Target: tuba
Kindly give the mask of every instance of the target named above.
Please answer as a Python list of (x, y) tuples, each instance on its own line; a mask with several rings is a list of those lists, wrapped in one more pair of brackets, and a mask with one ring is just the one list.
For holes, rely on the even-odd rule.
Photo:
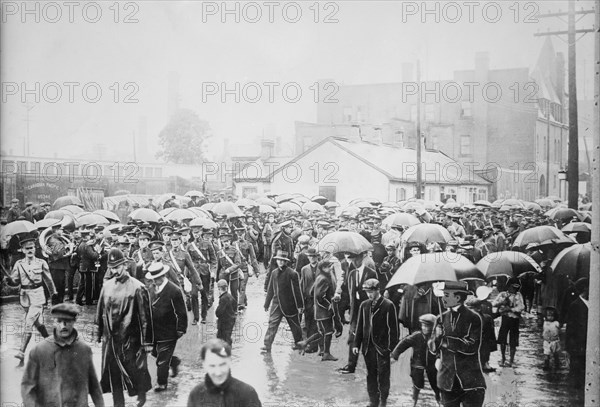
[(44, 257), (48, 258), (52, 261), (71, 256), (74, 250), (74, 245), (71, 239), (64, 235), (52, 234), (52, 228), (50, 227), (43, 230), (38, 239)]

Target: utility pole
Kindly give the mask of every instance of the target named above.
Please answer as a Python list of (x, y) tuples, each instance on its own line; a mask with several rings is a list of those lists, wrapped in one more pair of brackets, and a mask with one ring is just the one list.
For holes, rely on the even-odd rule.
[(577, 40), (576, 35), (595, 31), (592, 29), (576, 29), (576, 16), (580, 14), (583, 18), (586, 14), (594, 13), (594, 10), (575, 10), (575, 0), (569, 0), (569, 9), (567, 13), (562, 12), (539, 15), (538, 18), (555, 17), (568, 16), (568, 30), (534, 34), (535, 36), (562, 35), (567, 35), (568, 47), (568, 68), (569, 110), (569, 137), (567, 173), (568, 191), (568, 207), (578, 210), (579, 167), (578, 152), (577, 94), (576, 81), (576, 44)]
[(550, 102), (548, 102), (546, 112), (547, 125), (546, 144), (546, 177), (545, 184), (546, 196), (550, 195), (549, 189), (550, 181), (549, 183), (550, 175)]
[(600, 0), (595, 0), (595, 39), (594, 112), (594, 123), (593, 134), (594, 154), (592, 174), (592, 201), (596, 207), (592, 214), (592, 222), (591, 243), (592, 247), (590, 261), (589, 294), (588, 324), (586, 350), (585, 406), (600, 406), (600, 281), (600, 242), (600, 211), (597, 207), (600, 200)]
[(421, 122), (420, 124), (421, 115), (420, 111), (421, 109), (420, 102), (421, 95), (420, 88), (421, 90), (420, 60), (417, 60), (416, 67), (417, 70), (416, 75), (417, 85), (418, 87), (416, 121), (416, 135), (417, 145), (416, 149), (417, 157), (417, 169), (416, 192), (416, 198), (421, 200), (422, 196), (422, 158), (421, 135)]

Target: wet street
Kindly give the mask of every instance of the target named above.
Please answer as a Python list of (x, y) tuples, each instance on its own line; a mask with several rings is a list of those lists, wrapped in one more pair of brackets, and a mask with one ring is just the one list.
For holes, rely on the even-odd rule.
[[(285, 323), (281, 325), (271, 355), (261, 355), (259, 349), (262, 345), (268, 318), (264, 308), (263, 277), (250, 280), (248, 285), (249, 307), (238, 319), (234, 335), (233, 360), (233, 375), (255, 387), (264, 406), (306, 407), (311, 406), (361, 406), (367, 404), (366, 373), (362, 355), (355, 375), (341, 375), (334, 370), (344, 365), (348, 354), (346, 325), (343, 337), (334, 340), (331, 353), (340, 359), (336, 362), (322, 362), (316, 354), (301, 355), (291, 350), (291, 335)], [(543, 372), (542, 367), (543, 359), (541, 334), (535, 317), (524, 317), (522, 321), (520, 342), (514, 368), (500, 368), (494, 373), (486, 374), (487, 385), (486, 404), (500, 406), (583, 406), (583, 401), (567, 378), (566, 367), (556, 372)], [(199, 350), (202, 343), (216, 334), (214, 307), (209, 312), (207, 325), (189, 326), (187, 334), (179, 341), (175, 352), (183, 361), (178, 378), (170, 378), (168, 390), (159, 394), (149, 391), (147, 406), (173, 407), (186, 405), (189, 392), (204, 376), (199, 357)], [(20, 343), (22, 311), (19, 303), (2, 306), (1, 378), (1, 406), (21, 406), (20, 384), (23, 368), (16, 368), (17, 361), (14, 357)], [(406, 352), (392, 367), (390, 406), (412, 406), (412, 386), (409, 374), (410, 352)], [(94, 350), (94, 362), (99, 372), (101, 346), (95, 340), (93, 320), (96, 307), (87, 307), (75, 325), (81, 336)], [(435, 406), (435, 399), (426, 382), (426, 388), (421, 394), (419, 406)], [(149, 356), (150, 372), (155, 385), (155, 359)], [(492, 354), (490, 364), (497, 368), (500, 356), (498, 351)], [(46, 310), (45, 321), (50, 330), (52, 320)], [(105, 394), (106, 406), (112, 406), (111, 394)], [(129, 398), (129, 405), (135, 405), (135, 398)]]

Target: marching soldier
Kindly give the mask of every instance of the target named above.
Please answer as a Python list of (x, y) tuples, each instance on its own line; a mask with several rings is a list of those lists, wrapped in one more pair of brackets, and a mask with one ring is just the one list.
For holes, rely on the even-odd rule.
[(93, 301), (94, 281), (96, 269), (97, 268), (96, 263), (99, 260), (101, 252), (101, 247), (92, 231), (88, 230), (82, 230), (81, 233), (83, 239), (77, 249), (77, 254), (79, 261), (79, 271), (80, 275), (79, 284), (76, 296), (76, 304), (83, 306), (83, 297), (85, 294), (86, 305), (93, 305)]
[(61, 237), (62, 236), (61, 221), (57, 219), (55, 223), (49, 227), (52, 227), (52, 232), (46, 241), (46, 246), (44, 256), (48, 258), (49, 269), (58, 294), (57, 302), (61, 304), (64, 300), (66, 283), (66, 279), (70, 266), (70, 258), (67, 254), (70, 248), (66, 245)]
[[(182, 249), (181, 244), (181, 233), (178, 231), (174, 231), (171, 235), (170, 239), (171, 247), (166, 249), (165, 257), (169, 260), (179, 277), (180, 285), (183, 288), (186, 295), (186, 302), (188, 310), (191, 310), (191, 293), (195, 285), (198, 286), (198, 290), (202, 290), (202, 283), (196, 269), (188, 252)], [(185, 290), (185, 278), (187, 278), (191, 284), (189, 292)]]
[(267, 269), (271, 260), (272, 255), (271, 248), (274, 232), (274, 226), (275, 218), (273, 214), (268, 214), (267, 221), (262, 229), (262, 235), (264, 251), (263, 256), (263, 264), (266, 270)]
[(234, 247), (231, 244), (232, 235), (224, 233), (219, 235), (222, 246), (217, 255), (218, 259), (218, 280), (222, 279), (228, 282), (231, 294), (235, 300), (235, 309), (237, 309), (240, 280), (240, 269), (242, 261), (238, 250)]
[(140, 231), (137, 236), (137, 240), (140, 247), (134, 252), (132, 257), (136, 264), (136, 272), (134, 277), (139, 280), (143, 281), (149, 265), (153, 260), (152, 252), (149, 247), (149, 243), (152, 236), (151, 232), (144, 231)]
[(243, 273), (240, 277), (239, 295), (238, 304), (238, 309), (241, 310), (247, 307), (246, 287), (249, 277), (255, 275), (258, 277), (259, 271), (255, 253), (254, 246), (246, 238), (246, 229), (243, 225), (240, 227), (236, 227), (237, 241), (233, 243), (234, 246), (240, 255), (241, 261), (241, 270)]
[(191, 325), (196, 325), (200, 315), (202, 324), (206, 324), (206, 317), (209, 306), (209, 296), (213, 299), (210, 292), (212, 288), (211, 279), (216, 278), (217, 258), (215, 250), (210, 238), (212, 235), (211, 229), (200, 226), (193, 226), (191, 229), (194, 239), (187, 247), (187, 251), (191, 257), (194, 267), (198, 270), (203, 289), (200, 290), (201, 300), (201, 310), (199, 310), (198, 291), (195, 287), (192, 290), (192, 310), (194, 315), (194, 319)]
[(26, 313), (24, 332), (20, 349), (15, 357), (20, 360), (19, 366), (23, 366), (24, 358), (24, 354), (33, 332), (33, 326), (37, 329), (44, 338), (49, 336), (46, 328), (43, 322), (43, 309), (46, 304), (46, 299), (44, 291), (43, 283), (47, 286), (52, 295), (53, 304), (56, 302), (57, 293), (53, 282), (47, 262), (34, 256), (36, 247), (34, 238), (25, 238), (20, 243), (22, 252), (25, 254), (25, 258), (17, 261), (14, 266), (11, 274), (7, 276), (7, 282), (11, 285), (20, 285), (20, 302)]

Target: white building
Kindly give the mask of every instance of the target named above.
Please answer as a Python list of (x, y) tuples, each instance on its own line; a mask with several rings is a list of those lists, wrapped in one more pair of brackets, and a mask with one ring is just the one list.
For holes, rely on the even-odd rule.
[[(283, 162), (260, 158), (248, 164), (234, 176), (234, 193), (241, 198), (253, 193), (265, 194), (300, 193), (306, 196), (322, 195), (333, 201), (343, 204), (360, 197), (370, 197), (385, 201), (401, 201), (415, 196), (417, 170), (416, 161), (416, 150), (331, 137), (323, 140), (289, 161)], [(487, 199), (491, 183), (487, 181), (441, 152), (423, 149), (422, 161), (424, 188), (423, 198), (427, 200), (444, 200), (452, 196), (457, 202), (470, 203), (480, 199)]]

